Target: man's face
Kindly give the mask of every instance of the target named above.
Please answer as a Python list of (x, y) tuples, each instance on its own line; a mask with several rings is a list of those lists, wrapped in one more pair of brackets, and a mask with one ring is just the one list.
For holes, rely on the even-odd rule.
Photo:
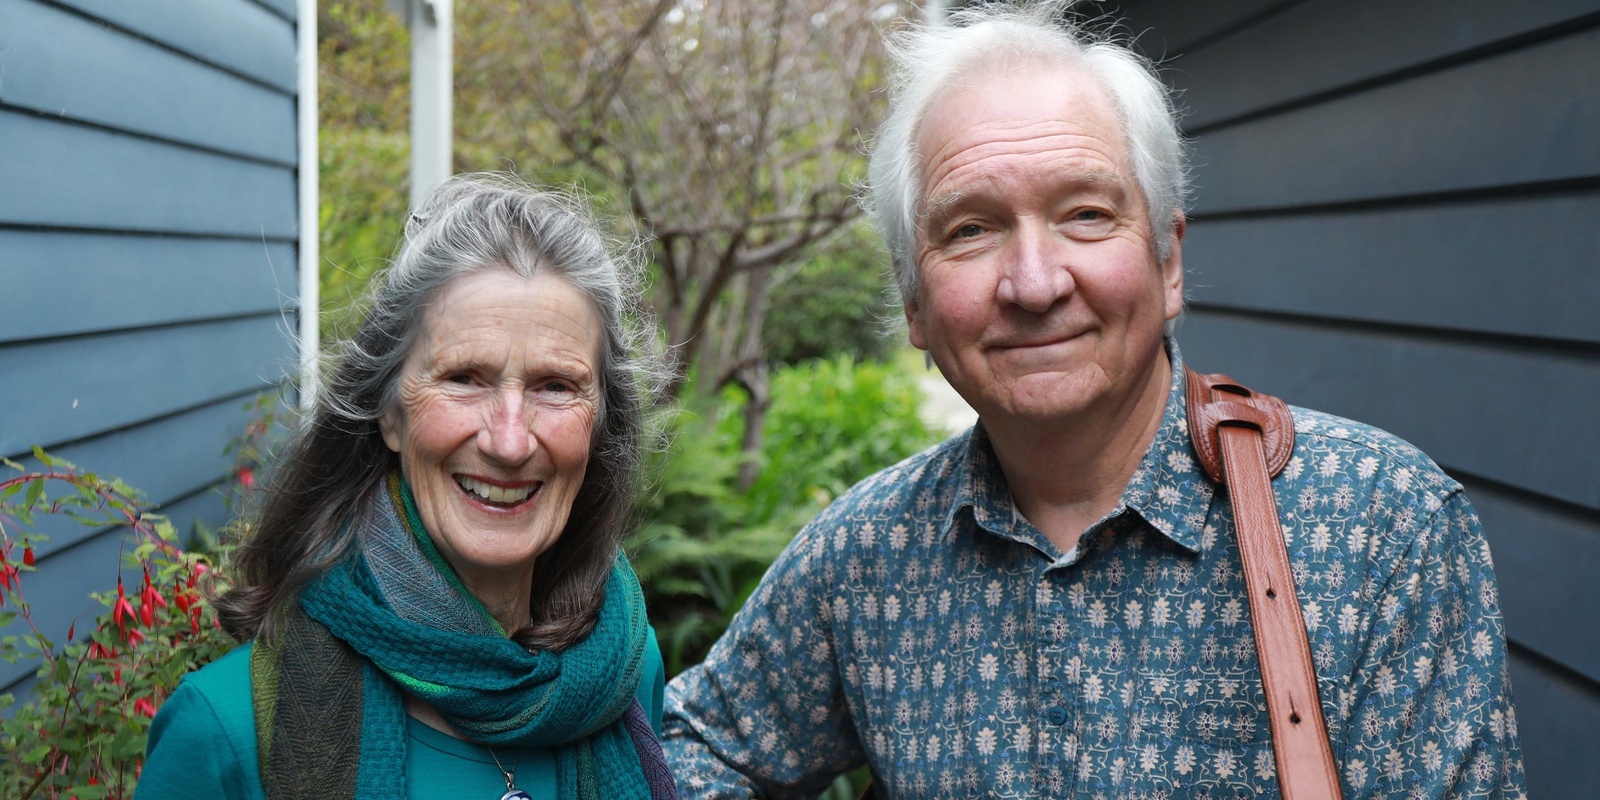
[(1109, 94), (1077, 67), (1035, 65), (987, 75), (948, 90), (933, 102), (918, 131), (924, 190), (918, 236), (919, 293), (906, 307), (911, 343), (929, 352), (951, 384), (989, 422), (1070, 422), (1131, 405), (1153, 386), (1164, 386), (1163, 327), (1182, 307), (1181, 226), (1175, 227), (1170, 259), (1157, 264), (1145, 201), (1131, 173), (1126, 144)]

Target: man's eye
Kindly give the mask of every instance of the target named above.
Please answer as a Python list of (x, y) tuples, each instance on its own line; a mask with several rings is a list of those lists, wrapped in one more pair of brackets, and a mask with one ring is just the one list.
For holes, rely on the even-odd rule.
[(572, 387), (566, 382), (556, 380), (552, 380), (544, 384), (544, 390), (550, 392), (556, 392), (561, 393), (573, 391)]
[(1072, 219), (1075, 221), (1096, 222), (1107, 218), (1108, 216), (1105, 212), (1098, 209), (1081, 209), (1073, 214)]
[(982, 234), (984, 229), (981, 226), (974, 223), (969, 223), (956, 228), (951, 237), (957, 239), (973, 238)]
[(470, 385), (475, 381), (469, 373), (452, 373), (445, 378), (447, 382), (460, 385)]

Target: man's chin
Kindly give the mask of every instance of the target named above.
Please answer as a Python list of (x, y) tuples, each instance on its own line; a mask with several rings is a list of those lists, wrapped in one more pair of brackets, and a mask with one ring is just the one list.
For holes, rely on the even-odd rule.
[(989, 424), (1004, 421), (1014, 424), (1027, 423), (1058, 425), (1068, 423), (1089, 411), (1105, 393), (1105, 388), (1079, 371), (1037, 373), (1029, 374), (1009, 383), (1000, 394), (992, 398), (979, 409), (980, 415)]

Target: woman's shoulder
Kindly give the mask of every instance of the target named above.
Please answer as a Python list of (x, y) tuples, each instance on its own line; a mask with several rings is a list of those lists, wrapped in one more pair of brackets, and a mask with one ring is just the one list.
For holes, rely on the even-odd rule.
[(256, 736), (251, 696), (250, 663), (251, 646), (246, 643), (185, 677), (161, 708), (151, 726), (146, 763), (138, 787), (137, 798), (229, 797), (260, 798), (258, 771), (256, 765)]
[(215, 714), (219, 725), (233, 738), (235, 732), (247, 733), (253, 748), (254, 730), (254, 714), (251, 695), (252, 687), (250, 671), (252, 643), (245, 643), (205, 666), (185, 676), (178, 689), (194, 693), (208, 705)]

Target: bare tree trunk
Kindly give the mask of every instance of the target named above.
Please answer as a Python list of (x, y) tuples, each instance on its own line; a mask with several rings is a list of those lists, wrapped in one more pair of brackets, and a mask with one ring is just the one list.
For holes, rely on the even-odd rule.
[(759, 475), (760, 467), (757, 457), (761, 450), (764, 434), (764, 422), (771, 402), (768, 364), (765, 355), (763, 328), (770, 297), (772, 270), (762, 269), (749, 273), (745, 297), (743, 327), (734, 378), (747, 393), (747, 403), (744, 410), (744, 429), (741, 445), (741, 464), (737, 484), (741, 491), (749, 490)]
[(741, 443), (741, 461), (738, 478), (739, 491), (748, 491), (759, 476), (761, 466), (757, 457), (761, 451), (764, 438), (764, 422), (771, 403), (768, 366), (762, 359), (741, 372), (739, 383), (747, 392), (748, 398), (743, 414), (745, 426)]

